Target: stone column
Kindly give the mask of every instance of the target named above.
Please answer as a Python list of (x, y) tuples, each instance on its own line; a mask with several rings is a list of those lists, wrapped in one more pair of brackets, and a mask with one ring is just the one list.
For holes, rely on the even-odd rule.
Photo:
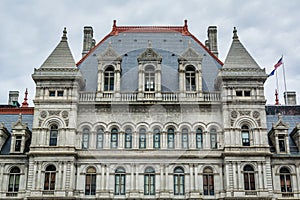
[(106, 187), (106, 191), (107, 190), (111, 189), (109, 187), (110, 174), (109, 165), (106, 165), (106, 185), (105, 183)]
[(193, 131), (191, 131), (189, 135), (189, 148), (192, 149), (196, 149), (196, 133)]
[(189, 165), (190, 171), (190, 192), (193, 191), (194, 191), (194, 169), (193, 164), (190, 163)]
[(194, 171), (195, 175), (194, 178), (194, 187), (195, 191), (199, 192), (197, 191), (199, 191), (199, 187), (198, 182), (199, 184), (198, 175), (198, 164), (194, 164)]
[(161, 147), (162, 149), (166, 149), (167, 147), (167, 133), (164, 131), (162, 131), (161, 134)]
[(38, 176), (36, 179), (37, 181), (37, 185), (36, 189), (40, 190), (44, 188), (43, 187), (41, 182), (42, 178), (44, 181), (44, 177), (42, 177), (42, 172), (41, 171), (42, 165), (41, 167), (42, 163), (40, 162), (35, 163), (37, 164)]
[(180, 131), (176, 131), (175, 129), (174, 134), (175, 134), (174, 138), (175, 136), (175, 141), (174, 146), (175, 144), (175, 149), (181, 149), (181, 135)]
[(263, 189), (263, 177), (262, 166), (262, 162), (258, 162), (257, 164), (258, 168), (257, 179), (258, 177), (257, 181), (258, 179), (258, 188), (256, 189)]
[(0, 166), (0, 182), (1, 184), (2, 183), (1, 185), (0, 183), (0, 192), (1, 191), (5, 190), (4, 189), (3, 186), (6, 184), (3, 184), (4, 182), (3, 177), (4, 179), (4, 163), (1, 163)]
[(233, 171), (233, 188), (234, 190), (237, 189), (237, 180), (236, 167), (236, 163), (232, 163)]
[(148, 141), (147, 144), (148, 142), (147, 147), (149, 149), (153, 149), (153, 132), (151, 131), (150, 130), (147, 134), (148, 138)]
[(104, 141), (104, 149), (110, 149), (110, 132), (109, 131), (105, 131), (104, 134), (104, 138), (105, 136)]
[(101, 190), (104, 190), (105, 188), (105, 165), (103, 164), (101, 164)]
[(242, 190), (242, 184), (243, 186), (242, 182), (243, 183), (241, 171), (241, 163), (239, 162), (237, 162), (237, 168), (238, 180), (237, 184), (238, 190)]
[(102, 184), (101, 183), (101, 179), (103, 179), (101, 175), (102, 175), (102, 169), (101, 168), (101, 164), (97, 164), (97, 169), (98, 169), (100, 169), (101, 171), (99, 171), (97, 170), (96, 175), (96, 192), (100, 192), (98, 191), (101, 190)]

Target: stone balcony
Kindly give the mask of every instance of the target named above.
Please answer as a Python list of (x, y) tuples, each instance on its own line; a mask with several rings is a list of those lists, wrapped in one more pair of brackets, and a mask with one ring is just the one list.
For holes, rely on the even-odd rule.
[(174, 103), (179, 102), (219, 102), (221, 99), (220, 92), (204, 92), (200, 93), (192, 92), (181, 93), (177, 92), (164, 92), (160, 93), (150, 92), (145, 93), (131, 92), (120, 92), (122, 93), (106, 92), (102, 93), (81, 91), (79, 95), (79, 102), (86, 103), (91, 102), (89, 103), (96, 102), (170, 102)]

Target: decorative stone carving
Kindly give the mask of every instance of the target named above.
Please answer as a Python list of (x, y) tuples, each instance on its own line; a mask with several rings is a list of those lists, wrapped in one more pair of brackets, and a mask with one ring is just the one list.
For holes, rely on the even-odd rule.
[(48, 114), (47, 111), (41, 111), (40, 113), (40, 117), (44, 119), (45, 118), (46, 118)]
[(239, 111), (239, 114), (242, 115), (246, 115), (250, 116), (251, 111)]
[(61, 111), (49, 111), (49, 115), (55, 115), (59, 116), (60, 112)]
[(233, 119), (237, 118), (238, 114), (238, 112), (236, 111), (232, 111), (231, 114), (231, 118), (235, 118)]
[(62, 114), (62, 117), (66, 119), (66, 117), (67, 119), (69, 114), (68, 111), (62, 111), (61, 116)]
[(258, 111), (254, 111), (252, 114), (253, 117), (257, 119), (258, 118), (260, 117), (260, 113)]

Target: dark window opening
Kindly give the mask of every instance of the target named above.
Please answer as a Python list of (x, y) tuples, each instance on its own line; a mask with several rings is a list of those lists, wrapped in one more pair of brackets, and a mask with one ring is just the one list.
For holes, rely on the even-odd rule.
[(53, 96), (51, 97), (55, 96), (55, 91), (49, 91), (49, 96)]

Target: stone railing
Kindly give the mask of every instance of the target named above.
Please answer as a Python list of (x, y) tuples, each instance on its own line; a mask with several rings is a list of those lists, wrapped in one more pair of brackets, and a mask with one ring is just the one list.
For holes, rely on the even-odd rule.
[(217, 102), (221, 100), (220, 93), (218, 92), (205, 92), (201, 93), (191, 92), (184, 93), (174, 92), (167, 92), (157, 93), (151, 92), (147, 93), (143, 93), (143, 95), (139, 95), (138, 92), (127, 92), (115, 93), (111, 92), (99, 93), (99, 97), (96, 92), (86, 92), (82, 91), (81, 93), (80, 91), (79, 98), (80, 102), (100, 102), (104, 101), (125, 102), (151, 101), (174, 102), (196, 101), (201, 102)]

